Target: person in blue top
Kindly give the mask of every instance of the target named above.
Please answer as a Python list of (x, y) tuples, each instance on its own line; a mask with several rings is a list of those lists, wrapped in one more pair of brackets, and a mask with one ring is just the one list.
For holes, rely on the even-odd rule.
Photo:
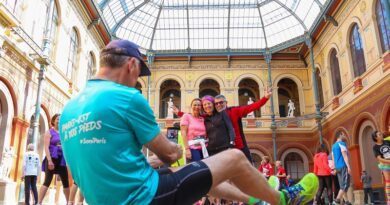
[[(336, 198), (333, 202), (333, 204), (337, 205), (341, 203), (341, 200), (343, 197), (347, 192), (350, 185), (350, 180), (351, 168), (349, 162), (349, 155), (346, 143), (346, 139), (345, 135), (342, 134), (337, 137), (337, 141), (333, 144), (332, 149), (332, 157), (337, 174), (337, 177), (339, 182), (340, 188), (338, 194)], [(345, 204), (351, 204), (350, 202), (346, 201)]]
[[(310, 199), (318, 186), (318, 181), (314, 175), (307, 175), (301, 184), (293, 189), (280, 192), (273, 190), (267, 183), (265, 179), (249, 162), (241, 151), (236, 149), (227, 150), (201, 161), (191, 163), (173, 172), (159, 173), (153, 169), (141, 151), (142, 146), (146, 146), (157, 158), (165, 163), (173, 163), (183, 156), (181, 146), (170, 141), (161, 133), (151, 108), (146, 100), (135, 87), (138, 77), (150, 75), (150, 71), (143, 60), (137, 45), (127, 40), (113, 40), (100, 53), (100, 68), (94, 79), (88, 81), (86, 87), (76, 96), (67, 103), (62, 113), (59, 129), (65, 158), (75, 181), (82, 191), (88, 204), (93, 205), (104, 205), (111, 204), (120, 205), (129, 204), (142, 205), (151, 204), (188, 205), (194, 203), (207, 193), (213, 196), (234, 200), (240, 200), (250, 204), (259, 203), (258, 197), (272, 204), (285, 204), (289, 201), (304, 201)], [(226, 181), (236, 184), (235, 187)]]

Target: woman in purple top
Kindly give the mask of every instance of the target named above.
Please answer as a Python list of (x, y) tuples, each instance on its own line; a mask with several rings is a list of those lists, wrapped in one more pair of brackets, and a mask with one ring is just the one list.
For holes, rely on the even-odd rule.
[(45, 173), (45, 179), (43, 184), (40, 189), (38, 203), (42, 204), (43, 199), (52, 180), (54, 174), (58, 174), (61, 179), (66, 200), (68, 203), (69, 193), (69, 186), (68, 173), (65, 161), (63, 154), (62, 149), (60, 138), (58, 131), (58, 125), (60, 114), (55, 114), (50, 121), (52, 126), (50, 130), (45, 133), (44, 140), (44, 148), (46, 156), (42, 164), (42, 169)]

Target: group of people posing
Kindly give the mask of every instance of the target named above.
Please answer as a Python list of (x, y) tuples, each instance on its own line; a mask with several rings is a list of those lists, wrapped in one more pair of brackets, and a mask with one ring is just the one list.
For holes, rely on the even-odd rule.
[(236, 148), (242, 151), (250, 162), (252, 161), (249, 149), (243, 132), (242, 119), (244, 117), (249, 113), (258, 109), (267, 102), (272, 93), (269, 89), (265, 89), (265, 96), (260, 100), (252, 104), (248, 105), (231, 107), (227, 107), (227, 101), (224, 95), (217, 95), (215, 98), (207, 95), (202, 98), (196, 98), (191, 101), (191, 113), (176, 112), (179, 117), (181, 117), (180, 126), (186, 152), (186, 157), (192, 161), (198, 161), (202, 159), (216, 154), (229, 148)]

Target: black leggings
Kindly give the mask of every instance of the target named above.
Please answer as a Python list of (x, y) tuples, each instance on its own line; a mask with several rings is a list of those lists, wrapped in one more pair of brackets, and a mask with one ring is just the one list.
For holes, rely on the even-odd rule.
[(322, 204), (321, 199), (322, 194), (325, 188), (327, 189), (328, 199), (329, 199), (329, 203), (332, 203), (333, 199), (332, 192), (332, 183), (331, 176), (317, 176), (319, 180), (319, 188), (316, 195), (316, 200), (318, 204)]
[(65, 166), (61, 166), (60, 163), (60, 159), (54, 159), (54, 158), (52, 159), (55, 166), (54, 170), (49, 170), (48, 167), (48, 162), (46, 159), (46, 161), (45, 179), (43, 185), (47, 187), (49, 187), (53, 178), (54, 173), (55, 174), (59, 174), (61, 181), (63, 185), (63, 188), (67, 188), (69, 187), (69, 183), (67, 167)]
[(25, 191), (25, 205), (29, 205), (30, 199), (30, 187), (33, 193), (34, 199), (34, 204), (37, 204), (38, 202), (38, 195), (36, 183), (37, 181), (37, 176), (26, 176), (24, 177)]

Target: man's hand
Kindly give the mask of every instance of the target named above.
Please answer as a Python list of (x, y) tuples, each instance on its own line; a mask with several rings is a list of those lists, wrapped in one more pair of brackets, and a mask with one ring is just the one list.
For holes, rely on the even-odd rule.
[(179, 111), (179, 109), (174, 105), (172, 105), (172, 109), (174, 114), (177, 115), (178, 115)]
[(188, 148), (186, 150), (186, 159), (191, 160), (192, 158), (191, 150)]
[(271, 97), (272, 93), (272, 88), (269, 88), (267, 85), (264, 90), (264, 97), (268, 99)]
[(351, 170), (349, 166), (347, 167), (348, 173), (349, 174), (351, 175)]
[(165, 164), (155, 155), (152, 156), (148, 157), (148, 159), (147, 160), (150, 165), (154, 168), (160, 167), (161, 166)]

